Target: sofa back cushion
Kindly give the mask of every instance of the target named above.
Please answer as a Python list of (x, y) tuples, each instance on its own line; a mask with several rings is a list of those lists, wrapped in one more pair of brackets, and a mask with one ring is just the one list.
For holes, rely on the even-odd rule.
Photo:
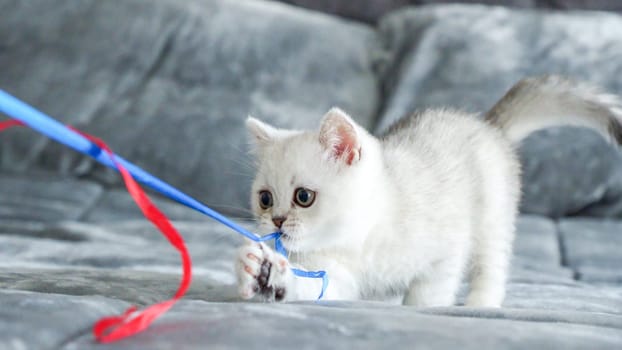
[[(377, 37), (373, 28), (277, 3), (250, 1), (202, 0), (131, 0), (119, 2), (92, 0), (70, 0), (61, 2), (38, 1), (5, 1), (0, 4), (3, 19), (0, 23), (0, 87), (56, 118), (102, 138), (120, 155), (196, 197), (223, 210), (244, 212), (253, 168), (248, 154), (244, 121), (249, 114), (283, 127), (316, 127), (319, 120), (331, 106), (338, 105), (350, 112), (362, 125), (372, 126), (378, 105), (378, 88), (374, 72)], [(118, 177), (111, 171), (106, 172), (89, 160), (28, 130), (13, 130), (0, 136), (0, 169), (14, 171), (42, 168), (70, 175), (93, 178), (114, 185), (119, 185)]]
[[(502, 7), (447, 5), (418, 7), (398, 11), (384, 18), (380, 24), (380, 29), (393, 62), (384, 80), (388, 98), (376, 129), (379, 134), (396, 120), (416, 110), (439, 107), (457, 108), (471, 112), (487, 111), (512, 85), (525, 76), (545, 74), (559, 74), (595, 83), (622, 97), (622, 16), (608, 13), (586, 12), (553, 12), (511, 9)], [(523, 168), (523, 189), (522, 212), (542, 214), (554, 217), (573, 215), (622, 216), (622, 155), (592, 131), (584, 129), (580, 130), (552, 129), (534, 134), (523, 142), (520, 151)]]

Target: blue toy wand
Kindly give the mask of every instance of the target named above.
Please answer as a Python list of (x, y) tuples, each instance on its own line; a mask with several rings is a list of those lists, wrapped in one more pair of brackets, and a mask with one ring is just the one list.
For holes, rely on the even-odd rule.
[[(20, 121), (29, 127), (52, 139), (94, 159), (105, 166), (118, 170), (110, 156), (87, 138), (59, 122), (0, 89), (0, 112)], [(262, 242), (275, 238), (275, 248), (280, 254), (287, 255), (280, 239), (281, 234), (277, 232), (262, 236), (257, 235), (245, 229), (221, 214), (175, 188), (115, 154), (114, 155), (117, 161), (130, 172), (136, 181), (140, 182), (167, 197), (208, 216), (250, 239), (256, 242)], [(322, 298), (328, 284), (328, 279), (325, 271), (308, 271), (292, 268), (294, 274), (301, 277), (316, 278), (323, 278), (322, 290), (318, 299)]]

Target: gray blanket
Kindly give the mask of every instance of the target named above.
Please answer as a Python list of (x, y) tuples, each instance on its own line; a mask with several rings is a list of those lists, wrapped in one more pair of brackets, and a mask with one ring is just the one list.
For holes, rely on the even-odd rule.
[[(415, 109), (446, 106), (481, 112), (492, 105), (520, 76), (539, 73), (560, 73), (595, 82), (622, 94), (622, 16), (600, 13), (522, 11), (474, 5), (427, 6), (396, 11), (382, 18), (376, 27), (280, 4), (262, 1), (193, 0), (129, 0), (122, 2), (75, 0), (61, 2), (0, 0), (0, 87), (68, 123), (105, 139), (118, 153), (192, 195), (248, 225), (247, 193), (253, 171), (247, 152), (243, 121), (249, 113), (283, 127), (312, 128), (330, 106), (339, 105), (377, 134), (396, 119)], [(179, 256), (135, 208), (116, 174), (28, 130), (7, 130), (0, 135), (0, 349), (41, 349), (296, 348), (547, 348), (606, 349), (622, 347), (622, 234), (622, 161), (620, 153), (589, 130), (557, 127), (531, 135), (520, 147), (525, 186), (507, 298), (501, 310), (458, 307), (424, 309), (404, 307), (392, 302), (307, 302), (272, 304), (242, 302), (236, 297), (232, 255), (242, 239), (237, 234), (184, 207), (154, 195), (155, 201), (174, 221), (187, 242), (194, 264), (194, 280), (188, 295), (144, 333), (118, 343), (96, 346), (90, 328), (99, 317), (123, 312), (129, 305), (147, 305), (174, 295), (181, 273)]]

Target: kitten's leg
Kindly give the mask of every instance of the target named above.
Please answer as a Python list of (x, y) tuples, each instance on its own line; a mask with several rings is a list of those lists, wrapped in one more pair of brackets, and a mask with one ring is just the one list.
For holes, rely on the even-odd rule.
[[(313, 300), (317, 299), (322, 289), (322, 279), (297, 277), (293, 273), (287, 259), (280, 254), (275, 252), (263, 243), (253, 243), (242, 246), (238, 251), (237, 268), (238, 287), (240, 296), (245, 299), (249, 299), (259, 295), (268, 300), (282, 301), (299, 300)], [(359, 298), (358, 288), (351, 274), (343, 267), (327, 259), (321, 263), (328, 275), (330, 282), (323, 299), (328, 300), (354, 300)]]
[(412, 281), (408, 291), (403, 300), (403, 304), (408, 305), (422, 307), (449, 306), (454, 305), (456, 294), (460, 285), (465, 263), (463, 257), (455, 257), (449, 260), (440, 263), (430, 272), (417, 278)]
[(500, 307), (503, 301), (505, 294), (505, 286), (507, 277), (507, 273), (512, 252), (512, 246), (514, 227), (514, 219), (512, 211), (508, 210), (512, 217), (507, 213), (493, 213), (498, 215), (490, 220), (483, 231), (487, 236), (479, 237), (474, 247), (470, 277), (470, 291), (466, 302), (466, 306), (477, 307)]
[(505, 294), (505, 286), (511, 250), (510, 244), (505, 242), (496, 242), (492, 244), (488, 244), (484, 252), (481, 246), (479, 252), (475, 254), (471, 273), (470, 290), (465, 306), (476, 307), (500, 307), (503, 301)]

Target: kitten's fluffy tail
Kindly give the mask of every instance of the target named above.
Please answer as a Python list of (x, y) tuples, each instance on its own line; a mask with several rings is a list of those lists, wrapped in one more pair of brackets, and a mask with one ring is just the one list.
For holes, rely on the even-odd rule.
[(513, 86), (499, 102), (486, 114), (485, 119), (492, 124), (502, 129), (506, 136), (514, 143), (518, 143), (533, 132), (549, 127), (566, 125), (589, 127), (600, 133), (606, 140), (613, 144), (622, 144), (622, 104), (617, 96), (605, 93), (596, 87), (585, 83), (578, 83), (568, 79), (557, 76), (545, 76), (523, 79)]

